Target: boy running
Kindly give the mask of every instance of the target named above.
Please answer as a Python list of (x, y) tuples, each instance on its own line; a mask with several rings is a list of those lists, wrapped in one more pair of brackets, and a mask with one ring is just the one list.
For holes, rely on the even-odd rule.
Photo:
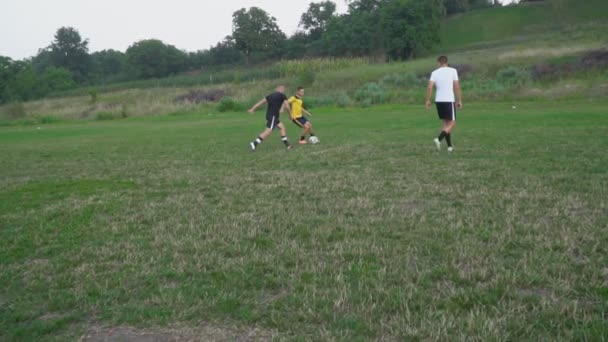
[(297, 90), (296, 95), (291, 97), (288, 101), (291, 105), (291, 118), (293, 123), (299, 127), (303, 128), (300, 138), (299, 144), (303, 145), (307, 144), (306, 135), (315, 136), (313, 132), (312, 125), (310, 121), (302, 115), (304, 114), (311, 118), (312, 114), (304, 109), (303, 105), (304, 87), (298, 87)]
[(266, 129), (252, 142), (250, 144), (252, 151), (256, 150), (258, 145), (268, 138), (274, 129), (278, 127), (280, 129), (281, 139), (289, 151), (292, 147), (288, 141), (285, 125), (278, 119), (283, 108), (286, 108), (291, 116), (291, 110), (285, 94), (285, 85), (279, 85), (274, 93), (267, 96), (254, 105), (248, 112), (253, 114), (258, 108), (267, 103), (266, 124)]
[[(453, 151), (451, 136), (451, 132), (456, 124), (456, 108), (462, 108), (462, 97), (457, 70), (448, 66), (448, 59), (445, 55), (438, 58), (439, 68), (432, 72), (427, 90), (426, 101), (426, 107), (431, 108), (431, 96), (435, 86), (437, 89), (435, 101), (439, 117), (443, 121), (443, 125), (441, 133), (434, 141), (437, 149), (441, 149), (441, 141), (445, 139), (448, 146), (448, 153)], [(456, 103), (455, 92), (458, 100)]]

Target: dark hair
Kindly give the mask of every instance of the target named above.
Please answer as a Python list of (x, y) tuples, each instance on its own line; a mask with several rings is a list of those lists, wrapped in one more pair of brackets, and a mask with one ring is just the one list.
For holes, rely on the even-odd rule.
[(446, 56), (441, 56), (438, 58), (438, 62), (442, 64), (447, 64), (448, 62), (448, 57)]
[(298, 88), (297, 86), (297, 91), (303, 90), (305, 88), (301, 86), (299, 86)]

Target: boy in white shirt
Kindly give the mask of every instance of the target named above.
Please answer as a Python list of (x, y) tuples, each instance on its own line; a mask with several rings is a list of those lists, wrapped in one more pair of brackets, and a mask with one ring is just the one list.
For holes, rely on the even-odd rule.
[[(427, 90), (426, 103), (427, 110), (431, 107), (431, 96), (435, 87), (437, 88), (435, 101), (439, 117), (443, 122), (441, 134), (434, 140), (437, 149), (441, 149), (441, 142), (445, 139), (448, 146), (448, 153), (453, 151), (451, 136), (451, 132), (456, 124), (456, 108), (462, 108), (462, 97), (457, 70), (448, 66), (448, 59), (445, 55), (438, 58), (439, 68), (432, 72)], [(456, 96), (458, 101), (456, 103)]]

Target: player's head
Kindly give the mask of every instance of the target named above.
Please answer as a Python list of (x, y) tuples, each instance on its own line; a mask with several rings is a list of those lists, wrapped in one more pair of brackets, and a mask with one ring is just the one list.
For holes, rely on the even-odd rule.
[(281, 84), (277, 86), (276, 91), (280, 93), (285, 93), (285, 85)]
[(297, 88), (296, 95), (300, 97), (303, 97), (304, 95), (304, 88), (300, 86), (300, 87)]
[(446, 56), (439, 56), (437, 60), (440, 66), (444, 66), (448, 65), (448, 57)]

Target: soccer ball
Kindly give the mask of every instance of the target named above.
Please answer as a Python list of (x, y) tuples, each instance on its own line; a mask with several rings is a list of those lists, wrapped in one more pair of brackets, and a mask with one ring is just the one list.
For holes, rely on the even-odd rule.
[(313, 144), (317, 144), (321, 141), (315, 136), (311, 136), (309, 139), (309, 143)]

